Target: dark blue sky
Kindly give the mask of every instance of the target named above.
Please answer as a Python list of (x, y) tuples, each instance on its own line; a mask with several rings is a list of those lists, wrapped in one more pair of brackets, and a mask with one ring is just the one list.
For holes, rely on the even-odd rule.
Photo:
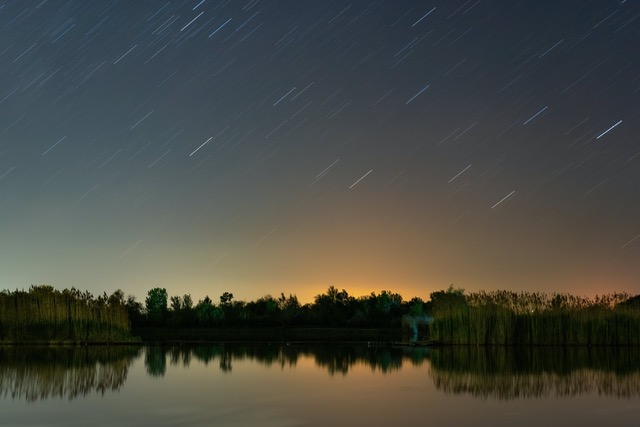
[(245, 300), (289, 291), (308, 301), (331, 284), (357, 295), (385, 289), (423, 297), (450, 284), (472, 290), (505, 288), (595, 294), (614, 290), (640, 293), (640, 7), (636, 1), (309, 1), (36, 1), (0, 1), (0, 288), (15, 289), (41, 284), (111, 292), (118, 287), (141, 298), (152, 286), (166, 287), (171, 295), (191, 292), (196, 299), (228, 290)]

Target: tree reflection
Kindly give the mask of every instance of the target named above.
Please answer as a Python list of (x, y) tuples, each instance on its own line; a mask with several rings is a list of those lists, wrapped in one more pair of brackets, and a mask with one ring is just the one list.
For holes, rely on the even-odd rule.
[[(457, 347), (419, 348), (368, 347), (363, 345), (329, 345), (311, 344), (281, 345), (221, 344), (190, 347), (150, 347), (145, 351), (154, 353), (153, 357), (144, 357), (147, 363), (170, 360), (171, 365), (182, 365), (187, 367), (192, 359), (215, 366), (223, 372), (231, 373), (235, 362), (249, 360), (266, 366), (295, 367), (300, 358), (312, 359), (318, 367), (324, 370), (330, 375), (347, 375), (355, 366), (367, 366), (373, 371), (388, 373), (401, 369), (404, 364), (430, 367), (429, 373), (437, 389), (451, 394), (469, 394), (477, 397), (507, 399), (558, 396), (573, 396), (586, 393), (593, 393), (621, 397), (640, 396), (640, 348), (585, 347)], [(153, 369), (148, 366), (147, 371), (156, 375), (165, 370)]]
[[(310, 353), (315, 358), (315, 362), (318, 366), (326, 368), (331, 375), (338, 374), (346, 375), (353, 366), (358, 365), (364, 365), (369, 367), (374, 371), (388, 372), (400, 369), (404, 361), (410, 360), (402, 349), (385, 347), (343, 346), (335, 348), (323, 346), (318, 346), (311, 349)], [(416, 363), (422, 363), (419, 358), (412, 361)]]
[(158, 377), (163, 376), (166, 372), (166, 349), (163, 347), (154, 346), (146, 347), (145, 358), (145, 366), (148, 374), (153, 377)]
[(0, 392), (3, 397), (33, 401), (51, 398), (66, 398), (70, 400), (96, 392), (103, 395), (107, 392), (119, 390), (125, 383), (130, 365), (140, 352), (140, 347), (119, 346), (103, 347), (92, 346), (80, 347), (10, 347), (0, 347)]
[(73, 399), (96, 392), (102, 394), (119, 390), (126, 380), (129, 368), (135, 359), (143, 356), (145, 368), (149, 376), (162, 378), (170, 367), (182, 366), (188, 368), (193, 360), (225, 373), (232, 373), (234, 364), (243, 361), (255, 362), (265, 366), (283, 369), (296, 367), (301, 359), (313, 360), (316, 366), (330, 375), (349, 375), (355, 367), (369, 367), (373, 372), (392, 373), (407, 365), (424, 366), (436, 388), (446, 393), (465, 394), (487, 399), (506, 399), (574, 396), (589, 393), (620, 397), (640, 397), (640, 348), (582, 347), (455, 347), (421, 348), (370, 347), (363, 345), (332, 345), (310, 344), (281, 345), (245, 344), (218, 344), (220, 345), (130, 347), (126, 346), (50, 347), (0, 347), (0, 391), (3, 397), (31, 401), (58, 397)]
[(388, 347), (368, 347), (361, 345), (302, 345), (221, 344), (216, 345), (161, 347), (146, 347), (145, 362), (148, 373), (153, 376), (164, 375), (167, 357), (172, 365), (181, 365), (188, 367), (192, 358), (206, 364), (217, 364), (220, 370), (224, 372), (232, 372), (234, 362), (246, 360), (255, 361), (266, 366), (295, 367), (300, 357), (312, 358), (318, 367), (325, 369), (331, 375), (339, 374), (346, 375), (356, 365), (370, 366), (373, 371), (389, 372), (400, 369), (404, 361), (414, 364), (422, 364), (426, 359), (427, 349), (403, 349)]
[(561, 397), (574, 396), (589, 393), (620, 397), (640, 396), (640, 349), (633, 347), (623, 348), (601, 347), (443, 347), (431, 351), (431, 376), (437, 388), (447, 393), (460, 394), (468, 394), (482, 398), (496, 398), (505, 400), (518, 398)]

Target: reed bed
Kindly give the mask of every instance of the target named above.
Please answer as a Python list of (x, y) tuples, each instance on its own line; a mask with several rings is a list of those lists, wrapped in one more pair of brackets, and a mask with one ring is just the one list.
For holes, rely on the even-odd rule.
[(89, 292), (81, 292), (75, 289), (59, 291), (49, 286), (33, 286), (27, 291), (0, 291), (0, 342), (20, 343), (25, 342), (92, 342), (125, 341), (131, 339), (130, 324), (122, 293), (118, 291), (111, 296), (104, 295), (94, 298)]
[(598, 345), (623, 346), (640, 345), (640, 307), (630, 295), (618, 293), (590, 298), (557, 293), (551, 294), (503, 291), (472, 293), (466, 296), (462, 291), (449, 289), (431, 294), (434, 321), (431, 327), (431, 340), (440, 344), (467, 345)]

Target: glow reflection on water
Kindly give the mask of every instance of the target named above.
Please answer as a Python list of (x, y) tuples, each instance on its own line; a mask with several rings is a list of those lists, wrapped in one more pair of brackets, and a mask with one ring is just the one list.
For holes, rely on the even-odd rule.
[[(275, 346), (265, 349), (260, 346), (241, 347), (219, 346), (194, 349), (152, 347), (111, 352), (107, 357), (98, 349), (78, 355), (73, 350), (62, 356), (49, 354), (39, 364), (19, 351), (3, 351), (0, 367), (0, 418), (2, 426), (51, 425), (193, 426), (208, 425), (235, 426), (322, 426), (385, 425), (405, 423), (452, 425), (536, 425), (592, 425), (616, 420), (616, 425), (638, 425), (640, 421), (640, 367), (634, 368), (635, 354), (604, 358), (617, 363), (613, 369), (588, 365), (598, 362), (600, 355), (568, 356), (572, 363), (585, 359), (588, 366), (570, 369), (565, 366), (544, 365), (550, 355), (528, 355), (534, 366), (514, 365), (510, 353), (408, 350), (340, 347), (290, 348)], [(46, 384), (53, 379), (56, 388)], [(20, 394), (29, 388), (31, 394)]]

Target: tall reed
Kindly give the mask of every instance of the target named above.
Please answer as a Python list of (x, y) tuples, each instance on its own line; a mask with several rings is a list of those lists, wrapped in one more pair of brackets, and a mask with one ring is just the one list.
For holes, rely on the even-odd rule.
[(75, 289), (56, 290), (50, 286), (32, 286), (29, 291), (17, 290), (13, 292), (5, 291), (0, 292), (0, 342), (66, 341), (71, 342), (87, 342), (125, 340), (130, 339), (130, 324), (124, 302), (123, 294), (118, 291), (111, 296), (103, 295), (95, 298), (88, 292), (81, 292)]
[(450, 290), (432, 293), (434, 323), (431, 327), (431, 340), (443, 344), (472, 345), (640, 345), (640, 307), (636, 304), (630, 304), (631, 298), (626, 294), (612, 294), (597, 297), (593, 299), (558, 293), (551, 294), (505, 291), (481, 292), (465, 295), (460, 291)]

